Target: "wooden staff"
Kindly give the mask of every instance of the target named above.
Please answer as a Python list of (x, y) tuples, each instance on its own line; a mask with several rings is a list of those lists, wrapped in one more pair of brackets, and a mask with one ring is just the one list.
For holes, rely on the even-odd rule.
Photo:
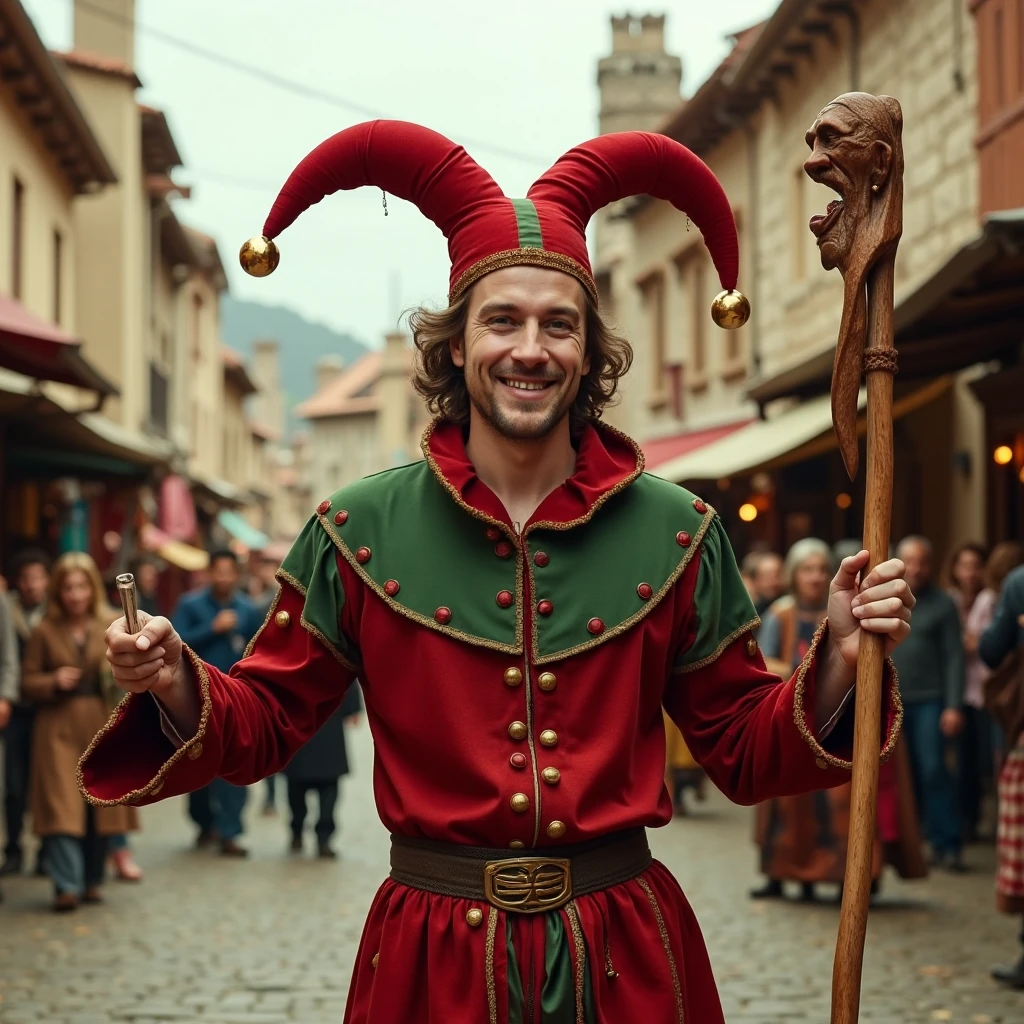
[[(833, 973), (832, 1002), (832, 1024), (854, 1024), (858, 1021), (862, 972), (874, 854), (881, 731), (882, 683), (886, 636), (862, 632), (857, 665), (857, 696), (855, 707), (850, 825), (843, 895)], [(873, 268), (868, 279), (868, 324), (865, 366), (867, 379), (867, 458), (863, 545), (871, 555), (865, 574), (888, 557), (893, 475), (893, 373), (883, 362), (872, 365), (872, 353), (894, 354), (893, 338), (894, 260), (887, 258)]]
[[(810, 177), (837, 190), (843, 204), (831, 204), (827, 214), (811, 219), (825, 269), (839, 268), (844, 278), (844, 305), (833, 374), (832, 397), (833, 421), (844, 462), (852, 480), (858, 468), (857, 411), (861, 375), (867, 376), (867, 467), (863, 544), (870, 556), (863, 577), (888, 557), (893, 477), (893, 378), (896, 368), (893, 328), (895, 254), (902, 228), (902, 114), (897, 100), (853, 92), (839, 97), (822, 110), (806, 137), (813, 153), (804, 166)], [(850, 822), (844, 887), (833, 973), (831, 1024), (856, 1024), (859, 1018), (860, 993), (876, 831), (876, 811), (881, 742), (882, 681), (887, 637), (862, 632), (857, 665)]]

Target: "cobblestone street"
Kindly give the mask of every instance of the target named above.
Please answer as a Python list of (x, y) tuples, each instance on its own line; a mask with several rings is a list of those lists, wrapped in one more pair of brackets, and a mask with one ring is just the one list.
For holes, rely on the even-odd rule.
[[(371, 745), (364, 727), (349, 744), (357, 771), (345, 784), (341, 810), (343, 859), (335, 863), (288, 856), (283, 821), (258, 815), (263, 792), (252, 790), (248, 812), (251, 860), (234, 863), (188, 849), (192, 833), (180, 799), (145, 810), (134, 848), (148, 875), (140, 886), (108, 884), (106, 905), (59, 918), (50, 912), (48, 883), (27, 877), (4, 881), (6, 901), (0, 909), (0, 1024), (100, 1024), (108, 1021), (234, 1024), (337, 1024), (341, 1021), (349, 973), (365, 911), (386, 868), (387, 838), (374, 813), (369, 793)], [(827, 1021), (829, 983), (837, 918), (835, 905), (751, 904), (745, 893), (756, 880), (748, 810), (729, 806), (716, 795), (690, 819), (677, 821), (653, 837), (656, 854), (677, 873), (704, 927), (730, 1022)], [(1003, 992), (987, 978), (990, 963), (1017, 955), (1016, 924), (991, 910), (992, 849), (975, 846), (968, 855), (976, 870), (966, 877), (937, 876), (923, 883), (902, 884), (888, 876), (870, 927), (862, 1018), (889, 1024), (946, 1021), (974, 1024), (1024, 1021), (1024, 993)]]

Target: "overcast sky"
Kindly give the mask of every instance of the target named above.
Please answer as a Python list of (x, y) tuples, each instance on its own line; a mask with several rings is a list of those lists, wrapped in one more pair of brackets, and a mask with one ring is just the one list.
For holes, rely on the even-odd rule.
[[(389, 196), (389, 217), (383, 217), (378, 189), (336, 194), (305, 213), (279, 238), (283, 262), (272, 278), (249, 280), (236, 264), (239, 243), (259, 231), (280, 185), (305, 153), (338, 130), (377, 115), (417, 121), (463, 143), (510, 196), (519, 196), (564, 150), (597, 133), (596, 61), (611, 50), (609, 14), (626, 12), (601, 0), (431, 0), (289, 0), (137, 0), (136, 69), (143, 83), (140, 100), (164, 110), (186, 164), (176, 176), (194, 187), (191, 200), (176, 205), (180, 219), (216, 237), (234, 295), (282, 304), (375, 344), (407, 305), (444, 300), (448, 271), (447, 249), (439, 231), (412, 206)], [(667, 49), (683, 58), (684, 94), (691, 94), (727, 51), (726, 35), (768, 16), (776, 0), (663, 0), (648, 9), (667, 13)], [(370, 113), (295, 94), (160, 39), (161, 32), (370, 109)], [(72, 0), (22, 0), (47, 45), (66, 49), (72, 41)]]

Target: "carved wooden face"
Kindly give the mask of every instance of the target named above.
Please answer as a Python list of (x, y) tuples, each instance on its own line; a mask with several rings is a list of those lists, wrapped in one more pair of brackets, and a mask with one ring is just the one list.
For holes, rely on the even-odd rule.
[(859, 459), (856, 424), (863, 355), (866, 341), (866, 288), (872, 268), (894, 258), (902, 229), (903, 172), (902, 112), (896, 99), (862, 93), (847, 93), (836, 98), (822, 110), (805, 136), (812, 153), (803, 166), (810, 178), (833, 189), (839, 198), (829, 203), (825, 213), (811, 218), (809, 227), (816, 239), (825, 270), (838, 268), (844, 280), (844, 304), (833, 369), (832, 388), (833, 421), (844, 461), (851, 478), (855, 475)]
[(804, 165), (805, 172), (815, 181), (827, 186), (837, 193), (838, 198), (829, 203), (825, 213), (811, 218), (809, 226), (816, 238), (824, 268), (828, 270), (838, 267), (844, 275), (853, 262), (868, 266), (892, 240), (889, 212), (891, 195), (887, 189), (900, 143), (883, 98), (854, 92), (839, 97), (823, 109), (805, 137), (811, 153)]

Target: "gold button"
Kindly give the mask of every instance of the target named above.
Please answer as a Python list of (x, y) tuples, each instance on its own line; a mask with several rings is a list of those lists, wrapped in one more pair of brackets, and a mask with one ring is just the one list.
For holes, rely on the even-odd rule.
[(548, 825), (546, 830), (547, 834), (550, 838), (560, 838), (566, 833), (566, 826), (564, 822), (558, 820), (554, 820)]
[(524, 793), (514, 793), (510, 799), (510, 807), (516, 813), (524, 813), (529, 810), (530, 804), (529, 797)]
[(371, 960), (371, 965), (375, 970), (378, 965), (379, 959), (379, 952), (374, 954)]
[(542, 772), (542, 777), (546, 783), (553, 785), (557, 784), (560, 780), (560, 773), (558, 769), (553, 767), (547, 767)]
[(824, 758), (818, 757), (815, 762), (817, 766), (821, 769), (827, 769), (828, 765)]
[(518, 668), (514, 667), (509, 667), (504, 674), (504, 682), (507, 686), (512, 687), (518, 686), (522, 683), (523, 677), (522, 671)]
[(158, 795), (163, 788), (164, 784), (163, 779), (161, 781), (157, 782), (150, 792), (150, 795)]
[(555, 674), (551, 672), (541, 672), (538, 678), (538, 686), (545, 691), (551, 691), (556, 688), (557, 682)]
[(753, 657), (756, 655), (758, 648), (757, 641), (752, 637), (747, 640), (746, 649), (748, 656)]
[(523, 740), (527, 735), (527, 726), (522, 721), (513, 721), (508, 728), (508, 735), (514, 740)]
[(512, 849), (521, 849), (525, 848), (525, 842), (517, 840), (514, 840), (509, 843), (509, 847)]
[(193, 746), (188, 749), (188, 756), (190, 760), (195, 760), (202, 756), (203, 751), (202, 742), (196, 742)]
[(482, 924), (484, 917), (483, 912), (478, 908), (471, 908), (466, 914), (466, 921), (469, 926), (474, 928), (478, 927)]
[(558, 739), (556, 732), (552, 730), (548, 729), (542, 731), (539, 736), (540, 743), (547, 747), (553, 747), (557, 745)]
[(275, 614), (275, 621), (278, 627), (284, 628), (290, 624), (290, 613), (286, 610), (281, 610)]

